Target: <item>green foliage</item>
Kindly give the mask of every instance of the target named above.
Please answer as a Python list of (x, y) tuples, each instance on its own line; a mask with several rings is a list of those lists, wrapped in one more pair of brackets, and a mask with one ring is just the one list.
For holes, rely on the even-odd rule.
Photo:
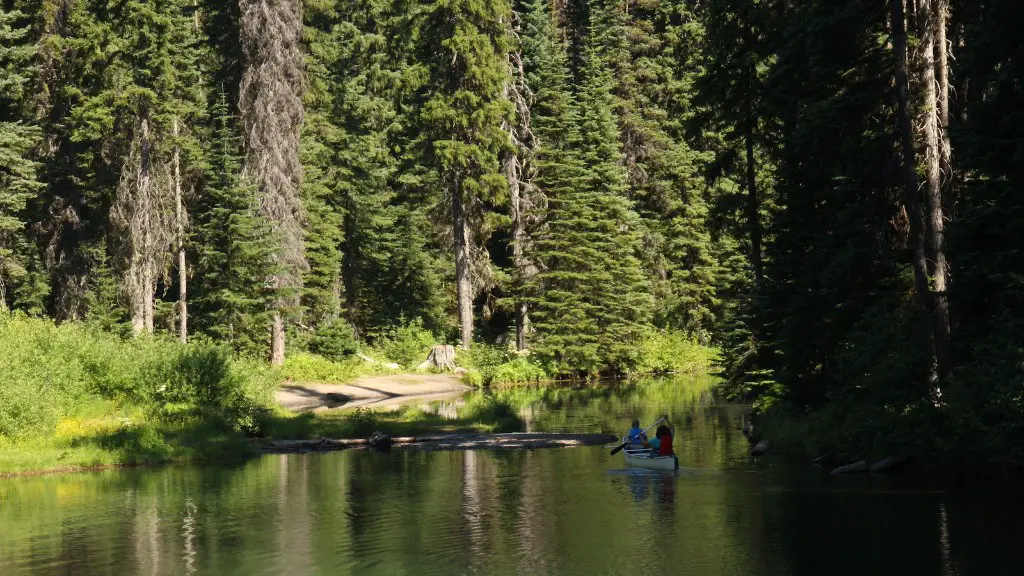
[(379, 369), (368, 363), (358, 358), (352, 357), (342, 361), (333, 361), (318, 355), (301, 352), (288, 355), (284, 364), (279, 370), (281, 376), (286, 380), (298, 382), (347, 383), (361, 376), (370, 375), (378, 373)]
[(354, 331), (349, 323), (343, 320), (336, 320), (321, 326), (317, 331), (310, 344), (311, 351), (330, 360), (341, 361), (354, 355), (358, 349), (358, 344)]
[(507, 347), (491, 346), (478, 342), (467, 351), (460, 351), (460, 366), (470, 370), (462, 379), (468, 384), (479, 387), (495, 385), (535, 383), (552, 379), (554, 375), (547, 366), (543, 365), (533, 356), (524, 356)]
[(54, 435), (63, 420), (92, 415), (83, 413), (98, 404), (108, 409), (112, 406), (139, 407), (155, 421), (182, 424), (205, 424), (250, 433), (258, 430), (260, 413), (270, 405), (277, 380), (262, 365), (234, 360), (225, 349), (208, 343), (195, 343), (184, 346), (147, 339), (127, 342), (83, 325), (66, 323), (58, 327), (47, 321), (5, 316), (0, 319), (0, 339), (11, 344), (8, 350), (8, 369), (0, 373), (0, 437), (19, 438)]
[(374, 348), (382, 352), (385, 358), (406, 368), (412, 368), (425, 361), (431, 347), (437, 343), (436, 335), (424, 327), (423, 320), (417, 319), (407, 324), (403, 324), (390, 330), (384, 335), (375, 341)]
[(27, 294), (19, 295), (22, 300), (31, 299), (33, 276), (29, 269), (31, 254), (25, 238), (20, 233), (25, 225), (25, 210), (29, 200), (43, 187), (37, 178), (38, 163), (33, 160), (30, 153), (40, 141), (41, 133), (38, 128), (24, 122), (30, 118), (27, 95), (30, 78), (28, 63), (35, 55), (35, 48), (29, 43), (27, 22), (24, 14), (0, 7), (0, 310), (8, 309), (8, 286), (28, 288)]
[(702, 345), (681, 331), (665, 331), (651, 330), (642, 341), (639, 348), (639, 358), (636, 365), (636, 373), (648, 375), (674, 373), (705, 373), (709, 371), (717, 359), (717, 350)]
[(193, 243), (198, 252), (196, 283), (192, 284), (194, 324), (204, 333), (216, 339), (228, 342), (237, 350), (253, 356), (264, 355), (269, 337), (269, 309), (272, 293), (265, 279), (275, 268), (273, 257), (274, 233), (269, 224), (259, 213), (257, 188), (246, 179), (241, 170), (242, 159), (236, 119), (228, 113), (227, 94), (221, 90), (212, 111), (215, 128), (204, 197), (198, 207), (195, 219)]

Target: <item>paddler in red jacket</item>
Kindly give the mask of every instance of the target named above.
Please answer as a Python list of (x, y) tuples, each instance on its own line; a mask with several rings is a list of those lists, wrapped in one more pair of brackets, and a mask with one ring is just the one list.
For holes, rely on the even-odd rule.
[(672, 426), (666, 414), (663, 418), (663, 423), (657, 429), (655, 435), (657, 442), (651, 442), (656, 445), (656, 449), (659, 456), (673, 456), (675, 459), (675, 468), (678, 469), (678, 458), (674, 456), (673, 441), (674, 434)]

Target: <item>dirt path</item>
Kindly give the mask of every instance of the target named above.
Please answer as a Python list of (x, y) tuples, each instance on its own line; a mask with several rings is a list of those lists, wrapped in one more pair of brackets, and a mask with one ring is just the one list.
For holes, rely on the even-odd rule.
[(276, 401), (285, 408), (292, 410), (325, 410), (339, 408), (372, 407), (384, 407), (428, 399), (441, 399), (460, 395), (472, 389), (453, 375), (421, 374), (401, 374), (361, 378), (349, 384), (341, 385), (309, 383), (284, 385), (276, 392)]

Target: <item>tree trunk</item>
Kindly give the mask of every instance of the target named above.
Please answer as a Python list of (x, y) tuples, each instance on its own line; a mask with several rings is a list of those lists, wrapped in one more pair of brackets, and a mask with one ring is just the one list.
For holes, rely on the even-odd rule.
[(455, 242), (456, 276), (457, 298), (462, 347), (468, 349), (471, 344), (473, 335), (473, 295), (471, 278), (470, 243), (462, 194), (461, 183), (457, 178), (452, 190), (453, 229)]
[(919, 57), (916, 63), (919, 71), (922, 109), (921, 136), (923, 148), (925, 204), (928, 211), (925, 219), (929, 260), (932, 265), (934, 344), (940, 386), (949, 382), (952, 378), (949, 313), (947, 290), (948, 273), (945, 250), (944, 215), (942, 200), (941, 145), (934, 46), (936, 18), (932, 0), (917, 0), (916, 16), (918, 36), (920, 40)]
[(924, 217), (918, 197), (918, 180), (916, 170), (916, 158), (913, 129), (910, 111), (908, 51), (904, 0), (891, 0), (891, 20), (892, 40), (896, 63), (895, 76), (897, 95), (897, 123), (903, 160), (902, 170), (903, 182), (903, 195), (909, 219), (909, 240), (915, 279), (915, 290), (922, 310), (929, 314), (932, 308), (928, 280), (927, 259), (923, 239)]
[[(513, 260), (521, 289), (526, 276), (525, 271), (527, 264), (524, 257), (524, 244), (526, 240), (524, 217), (522, 207), (521, 188), (518, 176), (519, 172), (516, 166), (518, 159), (514, 154), (510, 154), (505, 159), (505, 173), (510, 185), (510, 198), (512, 222), (512, 238)], [(527, 348), (526, 336), (528, 327), (528, 307), (520, 294), (515, 301), (516, 321), (516, 342), (517, 350), (522, 351)]]
[[(179, 341), (183, 344), (187, 343), (188, 333), (187, 286), (187, 267), (185, 247), (185, 218), (182, 195), (180, 168), (180, 152), (177, 142), (175, 142), (173, 157), (173, 176), (176, 207), (177, 241), (178, 253), (177, 258), (179, 293), (179, 298), (177, 304)], [(173, 134), (176, 141), (179, 133), (178, 119), (173, 120)]]
[(285, 356), (285, 329), (282, 315), (280, 311), (276, 310), (272, 312), (271, 343), (271, 355), (270, 360), (272, 365), (276, 366), (280, 366), (284, 364)]
[[(527, 228), (528, 209), (533, 205), (532, 197), (537, 193), (532, 181), (532, 173), (527, 168), (534, 154), (535, 138), (531, 129), (531, 106), (534, 100), (532, 91), (526, 82), (526, 74), (521, 52), (517, 49), (509, 52), (509, 75), (512, 80), (506, 83), (505, 96), (515, 106), (515, 122), (507, 123), (506, 128), (514, 151), (505, 155), (502, 168), (509, 185), (511, 210), (513, 262), (516, 270), (518, 292), (515, 304), (516, 332), (516, 346), (518, 351), (525, 351), (528, 346), (527, 338), (530, 331), (530, 320), (524, 294), (527, 282), (537, 274), (537, 268), (527, 256), (529, 239)], [(516, 47), (520, 46), (520, 26), (518, 18), (514, 13), (509, 34), (516, 40)]]
[(947, 30), (949, 19), (949, 0), (935, 0), (935, 45), (936, 69), (938, 96), (938, 118), (941, 140), (940, 168), (942, 175), (942, 201), (946, 215), (953, 215), (955, 206), (954, 197), (954, 177), (952, 165), (952, 150), (949, 132), (950, 116), (949, 54), (950, 48), (947, 38)]

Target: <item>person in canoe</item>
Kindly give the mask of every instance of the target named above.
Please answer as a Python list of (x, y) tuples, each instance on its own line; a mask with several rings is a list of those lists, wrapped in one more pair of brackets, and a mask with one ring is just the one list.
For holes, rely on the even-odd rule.
[(631, 422), (631, 427), (626, 434), (623, 440), (624, 442), (629, 441), (630, 443), (630, 448), (644, 447), (648, 446), (648, 438), (645, 432), (640, 427), (639, 420), (635, 419)]
[(669, 420), (667, 415), (664, 415), (662, 424), (657, 429), (655, 433), (655, 437), (649, 441), (650, 446), (658, 456), (672, 456), (675, 460), (675, 466), (678, 470), (678, 457), (674, 454), (673, 445), (674, 430)]

